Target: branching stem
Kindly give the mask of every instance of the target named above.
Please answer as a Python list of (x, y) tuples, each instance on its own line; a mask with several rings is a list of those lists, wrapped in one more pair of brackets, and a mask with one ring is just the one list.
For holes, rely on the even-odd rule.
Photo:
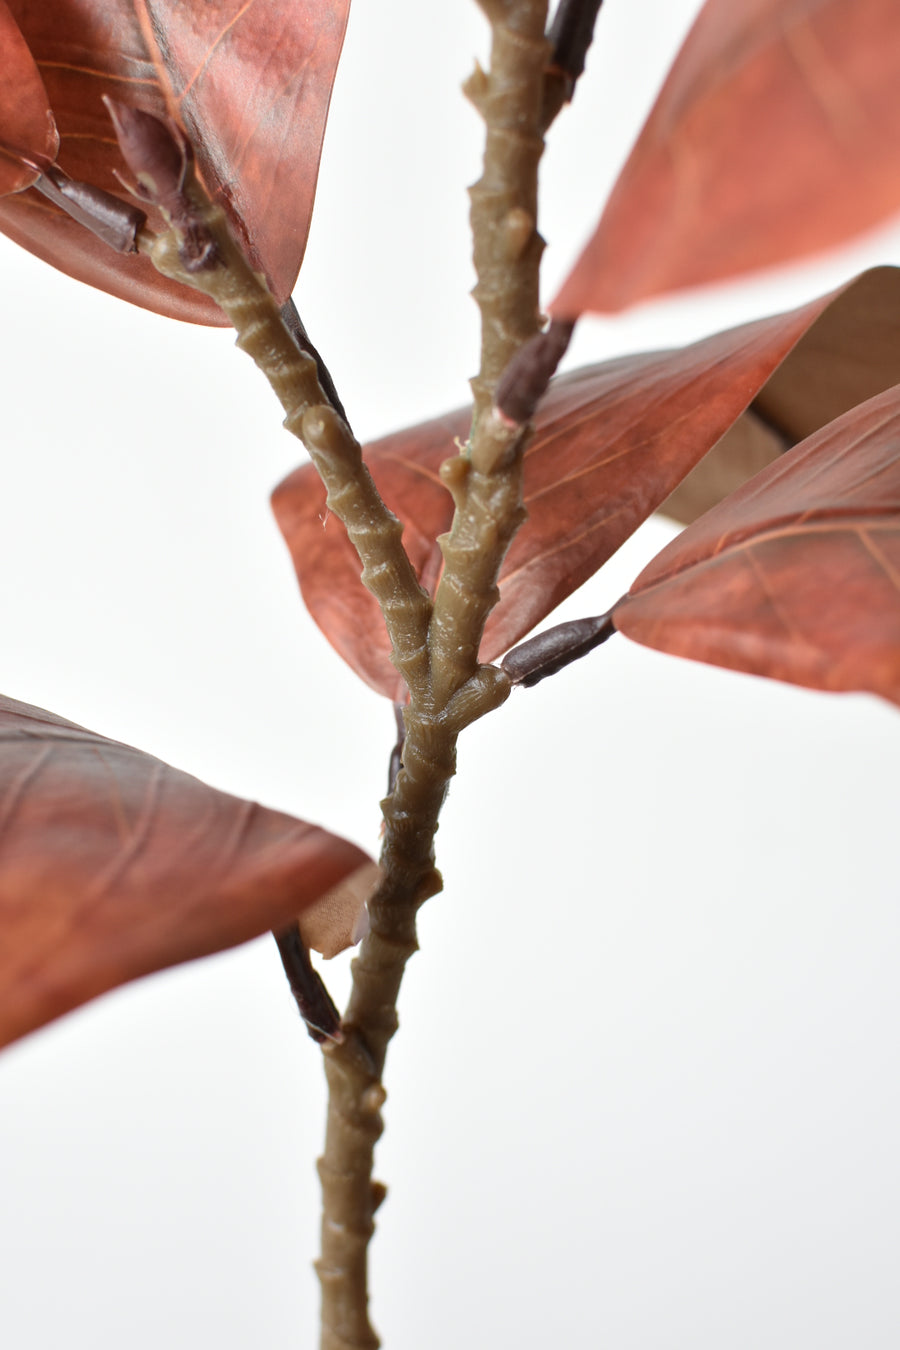
[(523, 519), (521, 462), (530, 426), (515, 426), (492, 408), (496, 384), (515, 352), (539, 331), (538, 274), (543, 243), (537, 232), (537, 170), (542, 148), (541, 117), (546, 59), (547, 0), (479, 0), (492, 25), (491, 70), (469, 82), (467, 91), (487, 122), (484, 173), (472, 191), (472, 225), (483, 333), (480, 373), (473, 382), (476, 408), (469, 450), (444, 466), (443, 474), (457, 504), (453, 528), (444, 541), (445, 575), (433, 605), (419, 586), (400, 539), (401, 527), (379, 497), (354, 439), (320, 387), (314, 360), (296, 349), (273, 300), (231, 239), (223, 216), (190, 181), (190, 226), (212, 242), (211, 265), (185, 269), (179, 221), (152, 246), (151, 257), (160, 270), (213, 296), (238, 330), (238, 343), (264, 371), (286, 410), (286, 427), (302, 438), (327, 487), (329, 508), (343, 521), (362, 561), (363, 580), (382, 606), (393, 647), (392, 657), (409, 686), (401, 769), (383, 808), (385, 823), (381, 885), (369, 904), (370, 930), (353, 965), (353, 989), (341, 1029), (344, 1040), (323, 1046), (329, 1098), (325, 1148), (319, 1166), (323, 1190), (322, 1254), (317, 1266), (322, 1288), (322, 1350), (374, 1350), (379, 1343), (368, 1318), (367, 1251), (384, 1188), (372, 1180), (373, 1149), (381, 1132), (382, 1074), (389, 1042), (397, 1026), (396, 1001), (406, 962), (416, 949), (416, 912), (442, 885), (434, 864), (434, 836), (448, 783), (456, 768), (456, 740), (463, 727), (504, 702), (512, 686), (503, 671), (477, 662), (486, 617), (496, 602), (498, 573), (510, 541)]
[(228, 315), (237, 332), (237, 346), (249, 354), (266, 376), (286, 411), (285, 426), (303, 441), (326, 486), (328, 507), (344, 524), (363, 564), (362, 580), (380, 602), (391, 640), (393, 661), (410, 687), (427, 696), (429, 685), (427, 632), (432, 607), (401, 544), (402, 525), (384, 504), (363, 461), (360, 446), (321, 388), (314, 358), (300, 351), (285, 325), (277, 305), (261, 277), (253, 271), (232, 238), (222, 211), (212, 204), (196, 183), (188, 184), (194, 214), (213, 238), (221, 265), (187, 273), (180, 257), (180, 235), (173, 229), (155, 238), (149, 253), (159, 272), (208, 293)]

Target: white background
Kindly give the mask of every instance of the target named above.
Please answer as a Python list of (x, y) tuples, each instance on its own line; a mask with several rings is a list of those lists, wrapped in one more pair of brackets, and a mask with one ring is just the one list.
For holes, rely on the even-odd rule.
[[(580, 665), (511, 702), (466, 735), (438, 843), (447, 891), (422, 912), (421, 947), (404, 985), (377, 1173), (390, 1187), (374, 1248), (374, 1319), (391, 1350), (552, 1346), (674, 1350), (894, 1349), (900, 1340), (900, 1135), (896, 764), (900, 729), (896, 711), (865, 696), (828, 697), (674, 661), (616, 639)], [(86, 290), (0, 240), (4, 415), (0, 519), (3, 691), (151, 751), (219, 786), (326, 824), (375, 851), (392, 712), (344, 667), (306, 617), (266, 496), (301, 457), (265, 384), (224, 332), (182, 327)], [(0, 1057), (0, 1343), (15, 1350), (315, 1346), (318, 1155), (324, 1111), (320, 1065), (293, 1012), (272, 941), (131, 986), (26, 1041)], [(481, 124), (457, 92), (475, 54), (485, 57), (485, 26), (474, 5), (434, 6), (357, 4), (337, 85), (298, 307), (329, 362), (359, 434), (366, 439), (464, 402), (478, 347), (463, 187), (477, 177)], [(606, 0), (584, 87), (551, 135), (544, 171), (547, 299), (576, 255), (693, 13), (697, 0)], [(896, 229), (826, 266), (581, 327), (569, 364), (691, 338), (806, 299), (874, 261), (898, 261)], [(673, 531), (652, 521), (563, 613), (604, 610)], [(342, 1000), (347, 962), (337, 959), (327, 975)]]

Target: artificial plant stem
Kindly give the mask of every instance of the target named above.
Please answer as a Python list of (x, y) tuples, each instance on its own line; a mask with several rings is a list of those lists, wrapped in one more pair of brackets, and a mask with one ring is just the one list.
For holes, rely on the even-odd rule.
[(343, 1044), (326, 1046), (324, 1055), (329, 1097), (325, 1145), (319, 1168), (323, 1191), (322, 1253), (317, 1266), (322, 1288), (322, 1350), (370, 1350), (379, 1344), (368, 1318), (368, 1243), (374, 1228), (374, 1214), (386, 1192), (373, 1178), (374, 1146), (381, 1132), (380, 1108), (386, 1096), (381, 1083), (389, 1041), (397, 1028), (396, 1003), (406, 963), (417, 948), (415, 915), (422, 903), (441, 888), (441, 878), (434, 868), (434, 837), (447, 783), (455, 770), (455, 745), (460, 729), (508, 697), (510, 686), (506, 677), (493, 667), (481, 667), (439, 714), (406, 710), (403, 764), (390, 797), (382, 804), (386, 826), (382, 862), (384, 880), (369, 903), (370, 929), (352, 966), (352, 993), (342, 1024)]
[(526, 428), (510, 426), (492, 412), (494, 386), (516, 350), (539, 330), (538, 269), (543, 244), (536, 232), (537, 168), (543, 143), (538, 128), (543, 96), (546, 4), (523, 0), (483, 4), (493, 26), (491, 69), (467, 88), (488, 123), (484, 173), (471, 195), (477, 281), (476, 297), (483, 313), (482, 369), (473, 384), (477, 406), (470, 453), (449, 461), (441, 472), (458, 506), (450, 539), (444, 545), (445, 571), (429, 636), (431, 651), (431, 699), (424, 707), (414, 690), (406, 713), (402, 771), (383, 807), (386, 829), (382, 861), (386, 880), (370, 904), (371, 930), (353, 964), (353, 988), (343, 1027), (345, 1042), (325, 1050), (329, 1103), (325, 1150), (319, 1165), (324, 1199), (321, 1260), (318, 1265), (323, 1294), (322, 1350), (373, 1350), (378, 1342), (368, 1317), (367, 1250), (383, 1188), (372, 1182), (373, 1149), (381, 1131), (382, 1075), (389, 1042), (397, 1027), (396, 1001), (406, 962), (417, 948), (415, 918), (418, 906), (441, 886), (433, 865), (433, 840), (447, 783), (455, 768), (455, 741), (461, 727), (504, 699), (509, 692), (504, 677), (490, 667), (479, 667), (477, 653), (485, 620), (497, 598), (496, 581), (505, 551), (524, 515), (521, 499), (521, 464)]
[[(429, 648), (431, 603), (420, 587), (400, 541), (400, 525), (382, 503), (361, 458), (360, 447), (321, 391), (312, 359), (299, 351), (286, 331), (274, 301), (231, 239), (223, 216), (179, 169), (168, 145), (161, 146), (176, 205), (172, 228), (155, 243), (150, 254), (159, 270), (208, 293), (220, 304), (238, 331), (238, 343), (261, 367), (287, 410), (286, 426), (302, 437), (327, 487), (329, 505), (345, 524), (363, 562), (363, 579), (379, 601), (393, 642), (393, 658), (409, 687), (402, 766), (384, 809), (383, 881), (369, 905), (371, 929), (353, 966), (353, 987), (340, 1042), (324, 1051), (330, 1095), (325, 1150), (319, 1165), (323, 1189), (322, 1255), (318, 1265), (323, 1294), (322, 1350), (372, 1350), (378, 1343), (367, 1313), (367, 1250), (383, 1189), (371, 1180), (374, 1145), (381, 1131), (382, 1075), (388, 1044), (397, 1026), (396, 1001), (406, 961), (416, 949), (416, 909), (442, 885), (434, 866), (434, 836), (448, 781), (455, 771), (457, 734), (508, 696), (511, 683), (502, 671), (476, 662), (481, 630), (496, 595), (496, 576), (511, 535), (521, 520), (521, 452), (527, 428), (511, 427), (491, 411), (493, 386), (516, 349), (537, 331), (537, 271), (542, 245), (536, 231), (536, 171), (542, 143), (536, 129), (541, 102), (546, 0), (498, 0), (485, 114), (489, 129), (484, 176), (472, 199), (485, 329), (481, 375), (482, 413), (473, 433), (471, 462), (446, 470), (462, 519), (448, 550), (455, 599), (442, 629), (444, 669), (436, 672)], [(447, 654), (446, 641), (468, 643), (462, 666)], [(137, 151), (143, 156), (144, 130), (138, 125)]]
[(330, 407), (320, 385), (314, 359), (298, 350), (264, 281), (251, 268), (232, 239), (223, 214), (194, 186), (191, 193), (196, 212), (212, 235), (221, 261), (220, 265), (188, 274), (181, 261), (179, 233), (172, 229), (157, 237), (149, 253), (159, 271), (205, 292), (219, 304), (237, 330), (237, 345), (251, 356), (268, 379), (286, 412), (285, 426), (303, 441), (326, 487), (328, 508), (341, 519), (361, 559), (363, 583), (372, 591), (382, 608), (392, 644), (392, 659), (409, 686), (425, 695), (428, 689), (428, 656), (426, 638), (432, 603), (421, 587), (401, 541), (402, 525), (385, 506), (362, 459), (361, 448), (340, 416)]
[(464, 89), (487, 123), (482, 176), (471, 190), (471, 220), (477, 281), (473, 294), (480, 308), (482, 324), (481, 367), (472, 384), (475, 406), (469, 447), (442, 467), (442, 478), (455, 497), (456, 509), (450, 534), (441, 541), (445, 567), (435, 600), (430, 633), (435, 699), (439, 703), (463, 685), (475, 672), (485, 622), (498, 597), (497, 578), (511, 540), (526, 516), (522, 504), (522, 461), (529, 428), (510, 425), (492, 411), (497, 383), (518, 349), (540, 331), (539, 266), (544, 244), (537, 231), (538, 166), (543, 148), (541, 128), (545, 72), (549, 49), (545, 36), (547, 0), (479, 0), (492, 26), (490, 70), (486, 73), (477, 68)]
[(565, 103), (572, 100), (576, 83), (584, 71), (586, 55), (593, 39), (594, 29), (603, 0), (560, 0), (547, 36), (553, 49), (547, 73), (542, 120), (543, 130), (547, 130)]

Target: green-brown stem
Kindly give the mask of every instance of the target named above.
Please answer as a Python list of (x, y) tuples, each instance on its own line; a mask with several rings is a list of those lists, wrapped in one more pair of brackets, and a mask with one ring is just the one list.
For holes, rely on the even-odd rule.
[(547, 0), (479, 0), (492, 24), (491, 68), (487, 75), (477, 68), (465, 91), (487, 124), (483, 174), (471, 190), (471, 217), (477, 282), (473, 292), (482, 314), (481, 370), (472, 383), (475, 405), (469, 448), (443, 466), (442, 475), (457, 504), (451, 532), (441, 542), (445, 566), (435, 601), (429, 636), (437, 702), (449, 696), (473, 675), (486, 619), (498, 599), (497, 577), (512, 538), (526, 516), (522, 504), (522, 462), (529, 429), (510, 425), (493, 413), (494, 388), (517, 350), (540, 330), (539, 265), (544, 243), (537, 231), (538, 166), (543, 147), (541, 125), (548, 46), (545, 37)]
[(484, 175), (473, 191), (472, 224), (483, 332), (481, 371), (473, 383), (477, 410), (470, 455), (449, 461), (443, 474), (458, 504), (454, 526), (444, 546), (446, 575), (435, 606), (440, 621), (429, 626), (433, 611), (402, 548), (399, 524), (381, 502), (353, 438), (320, 389), (313, 360), (298, 352), (265, 288), (229, 237), (223, 216), (190, 184), (192, 210), (215, 241), (219, 264), (185, 273), (177, 227), (154, 243), (151, 256), (160, 270), (212, 295), (238, 329), (238, 344), (260, 364), (285, 407), (287, 428), (301, 436), (327, 487), (329, 507), (343, 520), (362, 560), (364, 581), (381, 603), (393, 645), (393, 659), (410, 687), (402, 765), (391, 794), (384, 803), (383, 881), (369, 905), (371, 929), (353, 966), (353, 988), (343, 1027), (345, 1040), (324, 1048), (329, 1101), (326, 1141), (319, 1167), (323, 1190), (322, 1254), (317, 1266), (322, 1288), (322, 1350), (373, 1350), (379, 1343), (368, 1319), (367, 1249), (384, 1189), (372, 1180), (373, 1150), (381, 1131), (382, 1076), (388, 1045), (397, 1025), (396, 1001), (406, 961), (417, 948), (415, 918), (419, 906), (442, 885), (434, 864), (434, 837), (449, 778), (455, 773), (457, 736), (464, 727), (503, 702), (510, 692), (510, 680), (495, 667), (478, 665), (477, 654), (485, 621), (497, 597), (496, 580), (509, 542), (522, 520), (521, 465), (527, 428), (511, 427), (492, 412), (493, 388), (516, 349), (538, 330), (538, 268), (543, 245), (535, 229), (547, 0), (482, 0), (493, 26), (492, 65), (477, 99), (488, 125)]
[(215, 240), (221, 264), (202, 271), (186, 273), (179, 255), (180, 238), (174, 229), (159, 236), (150, 247), (150, 257), (159, 271), (209, 294), (226, 313), (237, 331), (237, 345), (250, 355), (268, 379), (286, 412), (285, 426), (304, 442), (325, 484), (329, 508), (342, 520), (363, 564), (362, 580), (380, 602), (392, 643), (392, 658), (409, 686), (426, 696), (430, 686), (426, 638), (432, 603), (420, 585), (401, 543), (402, 525), (385, 506), (362, 459), (361, 448), (341, 418), (329, 405), (320, 385), (314, 360), (298, 350), (262, 277), (254, 273), (230, 235), (224, 216), (195, 184), (190, 188), (196, 213)]

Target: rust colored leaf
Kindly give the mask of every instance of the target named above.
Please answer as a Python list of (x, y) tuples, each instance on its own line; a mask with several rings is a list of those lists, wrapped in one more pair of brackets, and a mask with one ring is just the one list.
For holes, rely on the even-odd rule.
[[(0, 1045), (5, 1044), (102, 993), (145, 974), (230, 947), (300, 916), (307, 943), (335, 937), (330, 892), (362, 867), (372, 866), (361, 849), (317, 827), (218, 791), (144, 753), (98, 735), (43, 710), (0, 697)], [(350, 941), (360, 904), (342, 915), (344, 946)]]
[[(292, 0), (211, 0), (201, 5), (162, 0), (69, 0), (41, 5), (22, 0), (8, 2), (37, 63), (60, 131), (59, 167), (73, 179), (122, 195), (115, 172), (123, 163), (102, 99), (104, 95), (180, 122), (188, 131), (205, 184), (228, 212), (234, 229), (256, 267), (265, 273), (279, 301), (284, 301), (293, 287), (303, 255), (313, 203), (326, 116), (350, 0)], [(32, 190), (0, 202), (0, 229), (33, 253), (81, 280), (160, 313), (196, 322), (223, 326), (227, 321), (210, 299), (162, 278), (145, 258), (118, 258)], [(162, 224), (151, 212), (151, 228)]]
[(611, 312), (656, 294), (722, 279), (833, 247), (900, 210), (900, 12), (894, 0), (707, 0), (679, 55), (617, 183), (594, 234), (550, 309), (559, 318), (572, 318), (587, 310)]
[(879, 266), (863, 274), (826, 309), (769, 378), (748, 409), (662, 505), (659, 511), (687, 525), (788, 449), (845, 412), (900, 381), (900, 269)]
[(680, 535), (639, 575), (630, 593), (613, 611), (615, 627), (634, 640), (673, 654), (818, 689), (870, 691), (900, 705), (900, 387), (895, 387), (845, 414), (783, 456)]
[(59, 139), (45, 88), (32, 55), (6, 0), (0, 0), (0, 65), (2, 72), (0, 83), (0, 196), (19, 192), (33, 183), (38, 176), (38, 170), (31, 164), (22, 161), (22, 153), (40, 160), (52, 160), (57, 153)]
[[(865, 307), (857, 297), (858, 287), (880, 290), (869, 278), (878, 276), (900, 310), (900, 273), (880, 268), (844, 290), (788, 314), (752, 323), (679, 350), (630, 356), (556, 379), (538, 411), (535, 437), (526, 454), (525, 499), (530, 518), (514, 540), (500, 577), (501, 600), (488, 622), (480, 657), (491, 661), (512, 646), (603, 564), (730, 427), (755, 395), (758, 399), (796, 342), (816, 344), (821, 323), (829, 334), (840, 330), (842, 309), (854, 316), (856, 337), (863, 342)], [(307, 608), (337, 651), (372, 688), (396, 701), (403, 696), (377, 605), (359, 581), (359, 563), (339, 521), (326, 512), (323, 490), (313, 468), (304, 465), (283, 482), (272, 497), (275, 514), (290, 549)], [(365, 458), (388, 505), (405, 524), (403, 540), (423, 584), (433, 592), (442, 565), (436, 538), (450, 526), (453, 503), (437, 477), (440, 464), (469, 430), (469, 410), (460, 410), (369, 445)], [(900, 379), (900, 319), (892, 347), (878, 368), (888, 384)], [(813, 357), (798, 362), (798, 371), (816, 365)], [(791, 404), (789, 387), (782, 400)]]

